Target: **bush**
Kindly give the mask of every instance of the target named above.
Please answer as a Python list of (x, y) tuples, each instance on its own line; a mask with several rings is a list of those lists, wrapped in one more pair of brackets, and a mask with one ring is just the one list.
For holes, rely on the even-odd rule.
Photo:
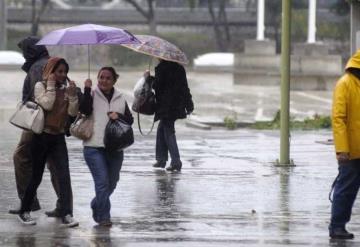
[(237, 126), (236, 117), (228, 117), (228, 116), (224, 118), (224, 123), (225, 127), (231, 130), (233, 130), (237, 128)]

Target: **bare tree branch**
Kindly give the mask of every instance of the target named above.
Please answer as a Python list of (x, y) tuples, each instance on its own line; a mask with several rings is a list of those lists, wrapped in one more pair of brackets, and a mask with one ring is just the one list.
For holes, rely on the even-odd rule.
[(134, 8), (147, 19), (149, 19), (149, 13), (143, 8), (134, 0), (124, 0), (127, 2), (132, 5), (133, 5)]

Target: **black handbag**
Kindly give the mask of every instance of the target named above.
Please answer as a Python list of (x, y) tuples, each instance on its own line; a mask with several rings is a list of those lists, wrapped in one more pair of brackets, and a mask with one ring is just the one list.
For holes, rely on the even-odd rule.
[(134, 136), (132, 127), (123, 120), (122, 119), (118, 119), (114, 120), (110, 119), (105, 128), (104, 141), (105, 148), (109, 150), (117, 150), (124, 149), (128, 147), (134, 143)]
[(139, 93), (135, 95), (134, 101), (132, 106), (132, 110), (135, 112), (146, 115), (153, 115), (155, 112), (156, 106), (155, 95), (152, 89), (152, 85), (154, 78), (149, 76), (145, 79), (145, 80)]

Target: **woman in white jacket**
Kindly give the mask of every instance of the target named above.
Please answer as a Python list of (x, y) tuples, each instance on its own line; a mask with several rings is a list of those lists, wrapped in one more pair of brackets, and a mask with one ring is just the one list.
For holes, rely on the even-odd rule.
[(110, 196), (113, 192), (119, 179), (119, 175), (122, 165), (124, 155), (122, 150), (109, 150), (105, 147), (103, 139), (104, 139), (105, 128), (110, 119), (114, 120), (120, 118), (132, 126), (133, 118), (123, 94), (113, 86), (119, 77), (113, 67), (102, 67), (98, 73), (98, 84), (92, 92), (91, 90), (92, 82), (89, 78), (85, 82), (84, 96), (80, 106), (80, 112), (91, 117), (94, 121), (94, 127), (92, 137), (83, 143), (84, 147), (84, 157), (93, 177), (95, 185), (95, 196), (91, 202), (91, 206), (93, 213), (93, 220), (102, 226), (112, 226), (110, 212), (111, 205), (110, 200)]

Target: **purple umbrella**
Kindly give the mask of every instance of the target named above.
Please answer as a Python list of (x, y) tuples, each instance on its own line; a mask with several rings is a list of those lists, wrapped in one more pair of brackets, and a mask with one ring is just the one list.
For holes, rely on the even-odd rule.
[(136, 37), (126, 30), (123, 29), (106, 26), (91, 24), (85, 24), (62, 29), (55, 30), (45, 35), (36, 45), (88, 45), (88, 73), (90, 73), (90, 62), (89, 45), (100, 44), (136, 44), (141, 43)]

